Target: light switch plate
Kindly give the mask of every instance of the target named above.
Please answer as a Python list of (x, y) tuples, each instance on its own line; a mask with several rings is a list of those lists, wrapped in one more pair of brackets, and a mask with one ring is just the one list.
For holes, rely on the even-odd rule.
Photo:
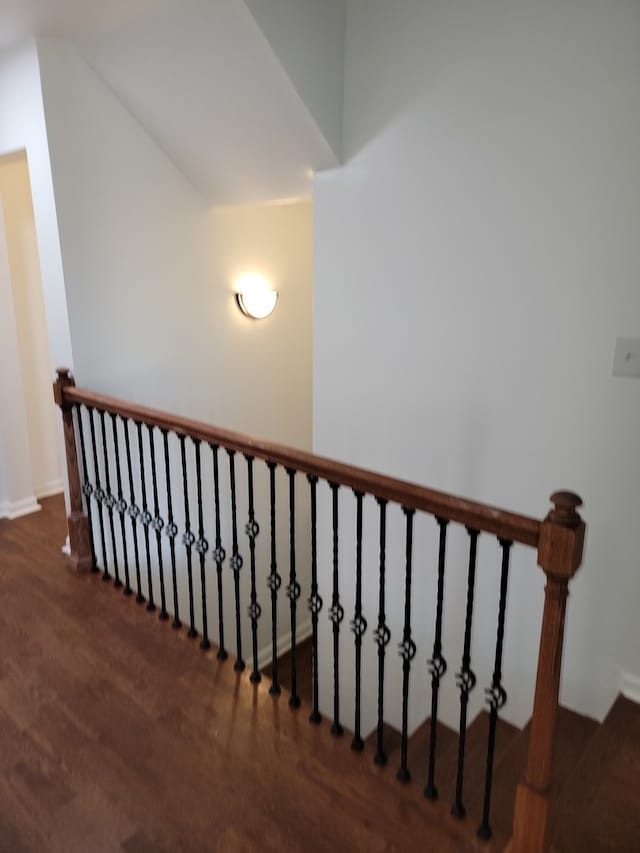
[(618, 338), (616, 342), (614, 357), (613, 372), (613, 376), (631, 377), (640, 378), (640, 339), (622, 338)]

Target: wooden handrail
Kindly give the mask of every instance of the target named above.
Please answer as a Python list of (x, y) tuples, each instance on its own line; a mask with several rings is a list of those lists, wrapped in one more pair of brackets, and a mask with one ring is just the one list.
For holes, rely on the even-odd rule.
[[(264, 441), (245, 435), (111, 397), (90, 392), (65, 383), (61, 390), (61, 399), (68, 405), (81, 404), (199, 440), (308, 474), (457, 523), (532, 547), (538, 547), (541, 523), (536, 519), (383, 475), (279, 444)], [(64, 371), (62, 376), (68, 378), (68, 371)]]

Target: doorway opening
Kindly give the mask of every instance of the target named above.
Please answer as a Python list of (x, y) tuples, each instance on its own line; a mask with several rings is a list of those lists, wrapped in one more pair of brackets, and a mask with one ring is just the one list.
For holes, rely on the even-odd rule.
[(60, 463), (56, 416), (51, 389), (52, 373), (42, 282), (27, 156), (25, 151), (0, 156), (0, 399), (0, 518), (14, 518), (39, 509), (38, 499), (62, 492), (64, 483)]

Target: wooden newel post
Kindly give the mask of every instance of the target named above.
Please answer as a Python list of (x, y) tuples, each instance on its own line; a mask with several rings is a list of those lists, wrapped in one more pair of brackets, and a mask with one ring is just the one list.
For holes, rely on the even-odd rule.
[(554, 506), (542, 524), (538, 548), (538, 563), (546, 573), (545, 599), (541, 632), (536, 685), (527, 764), (524, 778), (517, 788), (513, 833), (509, 853), (540, 853), (549, 849), (550, 835), (550, 812), (549, 793), (551, 777), (553, 742), (558, 702), (562, 659), (565, 613), (569, 582), (581, 564), (584, 542), (585, 526), (577, 511), (582, 502), (578, 496), (570, 492), (557, 492), (550, 497)]
[(64, 389), (76, 383), (67, 368), (58, 368), (57, 373), (57, 381), (53, 384), (54, 398), (62, 412), (70, 501), (70, 513), (68, 517), (68, 528), (70, 548), (69, 560), (73, 568), (78, 572), (91, 570), (93, 563), (89, 524), (82, 505), (82, 493), (71, 405), (65, 401)]

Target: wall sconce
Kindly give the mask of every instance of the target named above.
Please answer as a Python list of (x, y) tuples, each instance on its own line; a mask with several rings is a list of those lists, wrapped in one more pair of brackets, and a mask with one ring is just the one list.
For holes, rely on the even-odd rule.
[(257, 274), (245, 274), (239, 278), (236, 284), (235, 300), (241, 312), (252, 319), (263, 319), (269, 316), (275, 308), (279, 294), (274, 291), (266, 278)]

